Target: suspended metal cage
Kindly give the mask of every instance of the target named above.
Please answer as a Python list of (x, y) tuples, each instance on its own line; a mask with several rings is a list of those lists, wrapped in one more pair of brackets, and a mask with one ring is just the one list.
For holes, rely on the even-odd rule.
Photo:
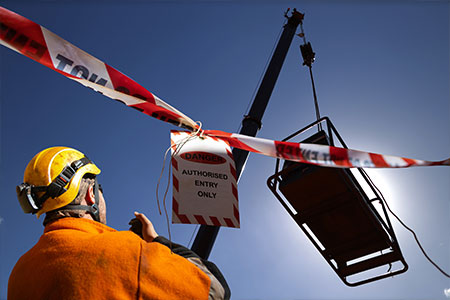
[[(345, 284), (349, 286), (356, 286), (405, 272), (409, 268), (402, 254), (382, 198), (379, 192), (363, 169), (358, 168), (356, 174), (360, 174), (361, 182), (370, 188), (374, 196), (370, 199), (355, 176), (350, 169), (321, 167), (309, 164), (299, 163), (285, 160), (280, 170), (280, 160), (277, 159), (275, 174), (269, 177), (267, 181), (268, 186), (286, 210)], [(321, 144), (334, 146), (335, 138), (343, 147), (348, 148), (328, 117), (323, 117), (282, 140), (287, 141), (317, 126), (319, 131), (303, 141), (305, 143)], [(378, 211), (374, 204), (378, 206)]]

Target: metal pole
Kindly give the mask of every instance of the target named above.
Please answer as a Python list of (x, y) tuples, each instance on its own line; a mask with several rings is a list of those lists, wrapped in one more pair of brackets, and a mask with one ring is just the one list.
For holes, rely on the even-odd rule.
[[(281, 35), (273, 55), (271, 59), (249, 112), (244, 118), (242, 122), (242, 127), (239, 133), (250, 136), (255, 136), (261, 127), (261, 121), (278, 77), (294, 35), (298, 26), (302, 21), (304, 15), (294, 9), (290, 17), (285, 14), (288, 20)], [(208, 258), (220, 228), (219, 226), (201, 225), (191, 248), (195, 252), (203, 259)], [(234, 148), (232, 152), (234, 157), (238, 181), (243, 170), (249, 154), (248, 152), (240, 149)]]

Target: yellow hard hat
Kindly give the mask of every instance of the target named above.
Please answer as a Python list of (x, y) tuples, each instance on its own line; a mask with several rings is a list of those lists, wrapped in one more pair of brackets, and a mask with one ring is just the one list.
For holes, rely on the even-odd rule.
[(97, 175), (102, 171), (93, 163), (81, 152), (72, 148), (64, 147), (50, 147), (36, 154), (26, 167), (24, 174), (24, 181), (21, 185), (17, 186), (17, 193), (20, 204), (25, 213), (35, 213), (38, 217), (42, 214), (65, 206), (75, 199), (79, 190), (81, 180), (86, 173)]

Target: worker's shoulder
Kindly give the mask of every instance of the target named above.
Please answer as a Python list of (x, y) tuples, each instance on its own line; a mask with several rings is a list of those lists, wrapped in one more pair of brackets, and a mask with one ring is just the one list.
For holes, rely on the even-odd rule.
[(130, 231), (118, 231), (101, 223), (86, 219), (69, 218), (65, 218), (56, 221), (46, 226), (44, 233), (38, 244), (46, 244), (55, 247), (61, 244), (66, 245), (71, 245), (76, 248), (76, 245), (95, 245), (96, 249), (112, 246), (129, 248), (133, 246), (137, 247), (141, 244), (142, 239), (134, 233)]

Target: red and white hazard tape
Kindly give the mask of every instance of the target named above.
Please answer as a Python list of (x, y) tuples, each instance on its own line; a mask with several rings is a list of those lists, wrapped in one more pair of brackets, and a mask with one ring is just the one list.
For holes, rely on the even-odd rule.
[(378, 154), (362, 151), (336, 147), (323, 145), (300, 143), (284, 142), (252, 137), (215, 130), (205, 130), (204, 133), (211, 136), (215, 136), (225, 140), (233, 147), (273, 157), (294, 161), (313, 164), (328, 167), (349, 168), (353, 167), (372, 168), (402, 168), (414, 166), (427, 166), (450, 165), (450, 159), (435, 162), (406, 158), (395, 156)]
[[(67, 77), (95, 90), (106, 96), (119, 101), (146, 114), (166, 122), (191, 130), (198, 128), (197, 124), (190, 118), (160, 99), (127, 76), (71, 44), (38, 24), (4, 8), (0, 7), (0, 43), (62, 74)], [(414, 166), (425, 166), (450, 165), (450, 159), (435, 162), (377, 154), (361, 151), (328, 146), (274, 141), (207, 129), (204, 134), (220, 137), (228, 141), (231, 146), (269, 156), (330, 167), (341, 167), (400, 168)]]
[(97, 91), (108, 97), (121, 102), (146, 114), (166, 122), (191, 130), (197, 127), (195, 122), (179, 111), (163, 101), (130, 78), (108, 65), (71, 44), (38, 24), (0, 6), (0, 43), (7, 47), (24, 55), (60, 73), (65, 76)]

